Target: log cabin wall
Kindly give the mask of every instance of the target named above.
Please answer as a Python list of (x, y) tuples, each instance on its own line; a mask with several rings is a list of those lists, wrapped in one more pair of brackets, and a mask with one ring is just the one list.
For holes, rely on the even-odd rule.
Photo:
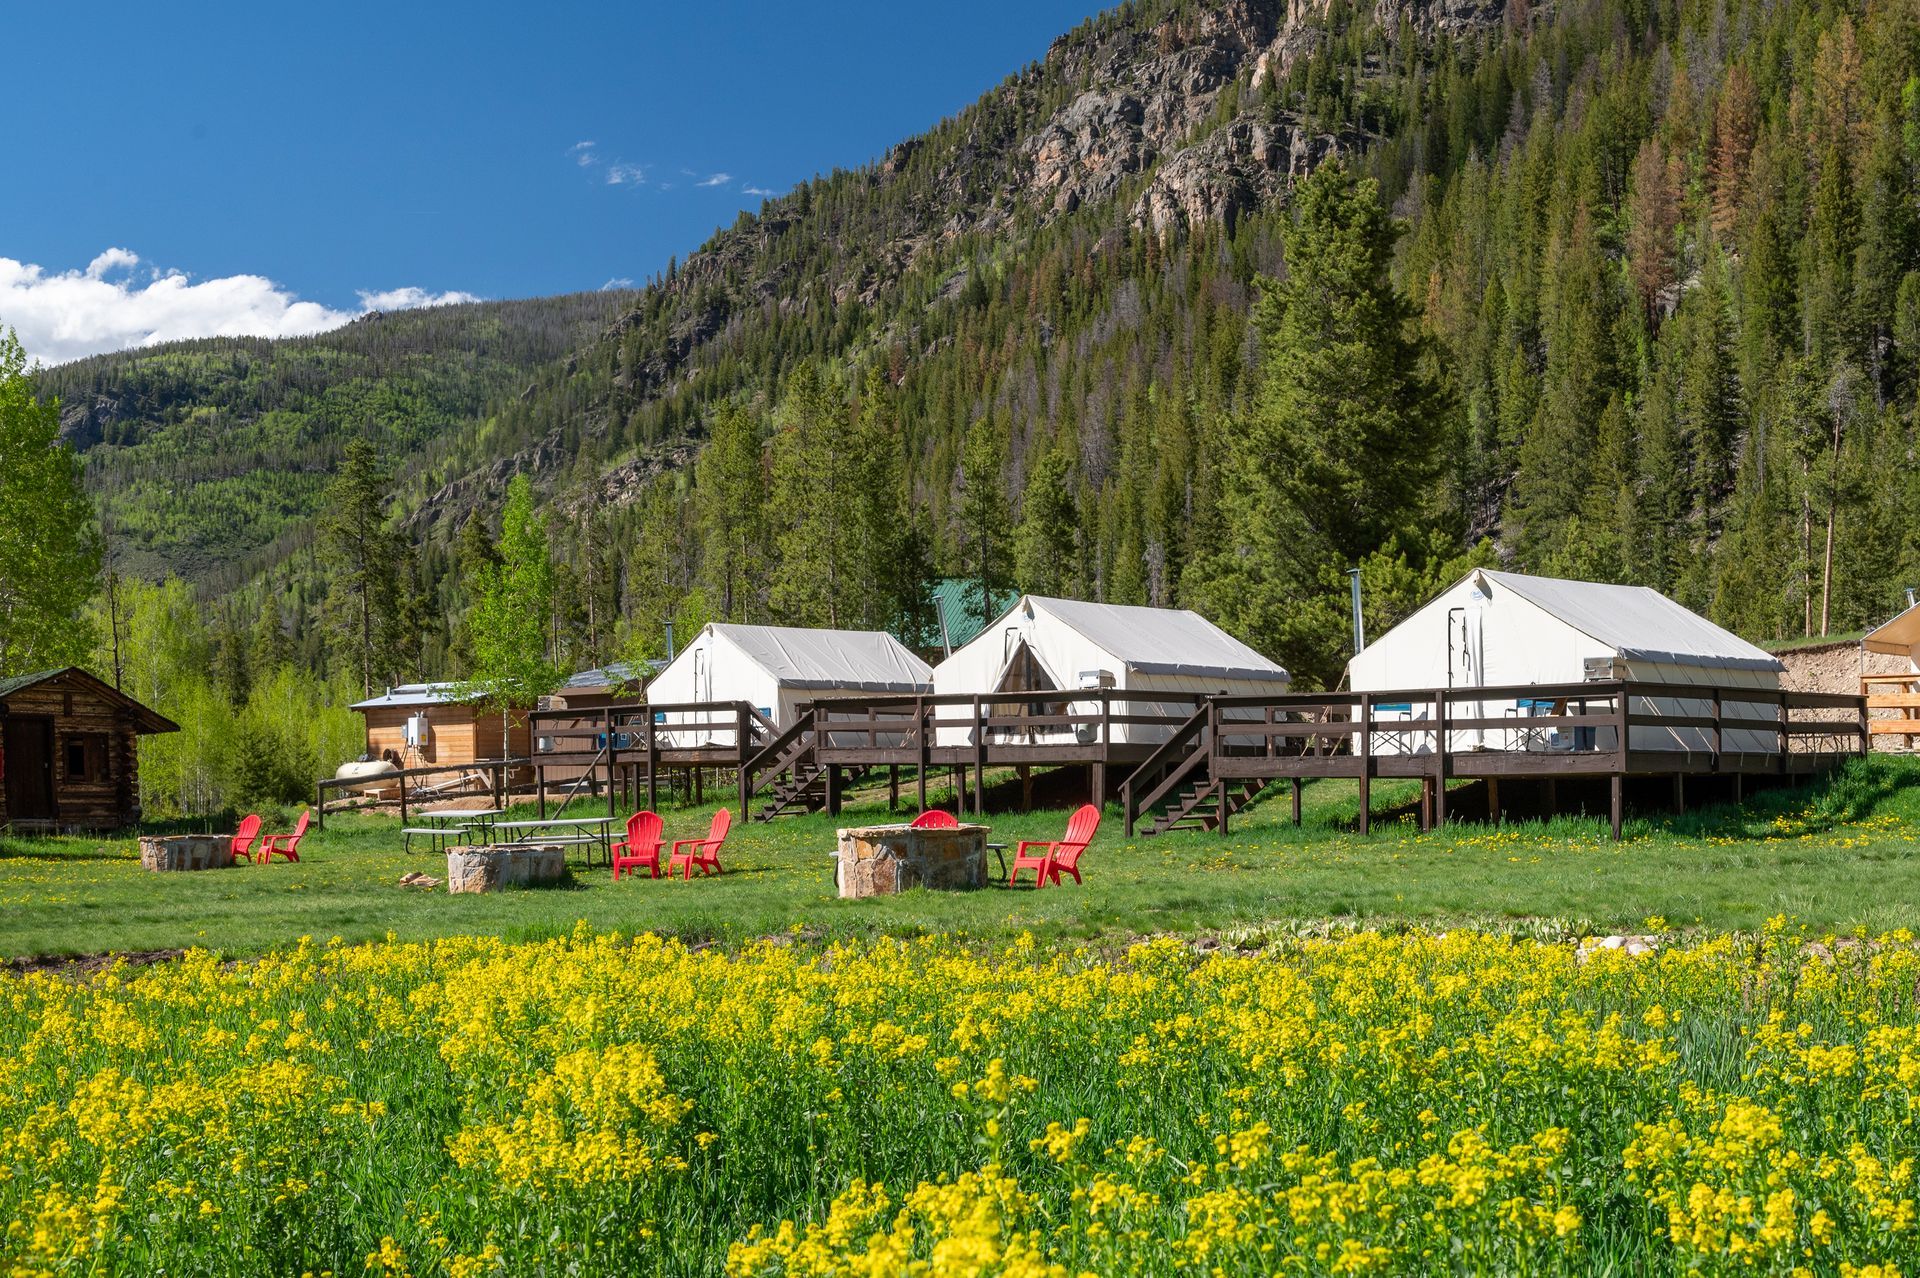
[[(62, 828), (105, 830), (136, 824), (140, 818), (136, 716), (121, 697), (95, 686), (90, 678), (62, 674), (10, 693), (0, 704), (5, 720), (48, 724), (51, 736), (51, 788), (49, 812), (8, 810), (8, 785), (0, 785), (0, 821), (47, 822)], [(12, 762), (0, 758), (0, 769)]]

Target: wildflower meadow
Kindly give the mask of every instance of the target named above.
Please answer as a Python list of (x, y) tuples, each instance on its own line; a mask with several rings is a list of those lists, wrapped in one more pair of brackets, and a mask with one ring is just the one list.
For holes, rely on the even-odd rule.
[(79, 978), (43, 973), (0, 977), (0, 1245), (8, 1274), (725, 1274), (737, 1278), (840, 1274), (1693, 1273), (1884, 1275), (1915, 1272), (1920, 1243), (1914, 1110), (1920, 1087), (1920, 951), (1911, 935), (1818, 938), (1781, 919), (1756, 933), (1659, 940), (1649, 955), (1493, 934), (1360, 931), (1276, 942), (1250, 953), (1171, 937), (1109, 950), (1017, 939), (988, 944), (941, 936), (828, 943), (797, 936), (730, 949), (589, 930), (538, 942), (309, 943), (240, 963), (195, 950), (179, 961)]

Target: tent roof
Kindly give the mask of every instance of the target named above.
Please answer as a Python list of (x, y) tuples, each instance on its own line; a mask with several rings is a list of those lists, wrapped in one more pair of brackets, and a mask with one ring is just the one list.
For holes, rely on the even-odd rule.
[(1194, 611), (1025, 596), (1001, 620), (1028, 606), (1060, 621), (1128, 668), (1141, 673), (1217, 677), (1284, 682), (1290, 678), (1287, 671)]
[(1698, 615), (1651, 588), (1548, 578), (1484, 569), (1472, 574), (1494, 587), (1510, 590), (1568, 625), (1613, 649), (1623, 658), (1727, 669), (1782, 671), (1785, 666), (1771, 654)]
[(178, 731), (179, 725), (83, 669), (76, 667), (62, 667), (0, 679), (0, 702), (17, 693), (46, 682), (69, 679), (87, 684), (95, 691), (118, 703), (131, 712), (138, 733), (158, 733)]
[(1892, 655), (1906, 656), (1920, 646), (1920, 605), (1914, 605), (1880, 626), (1868, 630), (1862, 643), (1868, 651)]
[(731, 643), (775, 677), (780, 686), (802, 689), (847, 689), (882, 692), (918, 692), (930, 686), (931, 668), (886, 632), (830, 630), (710, 622), (707, 630)]

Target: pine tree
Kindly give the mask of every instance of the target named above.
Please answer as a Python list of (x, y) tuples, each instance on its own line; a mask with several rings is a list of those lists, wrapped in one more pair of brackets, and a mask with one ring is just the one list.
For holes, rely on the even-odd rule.
[(789, 624), (843, 628), (858, 610), (864, 572), (859, 560), (856, 501), (865, 463), (848, 407), (826, 386), (817, 368), (806, 363), (790, 378), (782, 409), (785, 425), (775, 441), (774, 484), (775, 507), (785, 524), (777, 534), (771, 593), (772, 606)]
[(1010, 587), (1007, 504), (1004, 483), (1004, 445), (997, 429), (987, 419), (981, 419), (967, 432), (961, 465), (958, 534), (961, 574), (966, 580), (965, 605), (984, 627), (994, 620), (997, 602)]
[(324, 500), (320, 526), (330, 581), (324, 615), (330, 645), (343, 665), (360, 683), (363, 693), (370, 696), (378, 680), (395, 672), (394, 652), (385, 645), (395, 637), (395, 615), (402, 610), (402, 545), (386, 523), (389, 477), (371, 440), (360, 438), (350, 442)]
[(1078, 514), (1069, 484), (1071, 469), (1070, 458), (1058, 448), (1048, 448), (1035, 458), (1028, 475), (1020, 522), (1015, 532), (1014, 557), (1019, 589), (1044, 596), (1062, 596), (1071, 594), (1077, 551), (1076, 539)]
[(764, 465), (759, 426), (751, 414), (738, 405), (726, 404), (717, 409), (709, 428), (710, 438), (699, 463), (697, 492), (703, 554), (703, 581), (720, 620), (743, 623), (762, 614), (765, 597), (768, 477)]
[(99, 584), (102, 554), (92, 509), (82, 489), (78, 461), (61, 439), (58, 403), (37, 401), (35, 380), (27, 367), (25, 354), (12, 330), (0, 330), (0, 677), (86, 661), (95, 639), (85, 611)]
[(1336, 676), (1344, 638), (1339, 620), (1345, 568), (1381, 547), (1400, 525), (1413, 523), (1429, 504), (1450, 416), (1443, 394), (1420, 370), (1426, 342), (1413, 331), (1411, 308), (1388, 278), (1397, 230), (1381, 204), (1377, 184), (1332, 161), (1312, 173), (1295, 190), (1296, 219), (1285, 229), (1286, 277), (1263, 281), (1255, 319), (1261, 335), (1263, 376), (1254, 408), (1236, 438), (1227, 502), (1230, 541), (1203, 593), (1243, 638), (1278, 656), (1306, 681), (1330, 681)]

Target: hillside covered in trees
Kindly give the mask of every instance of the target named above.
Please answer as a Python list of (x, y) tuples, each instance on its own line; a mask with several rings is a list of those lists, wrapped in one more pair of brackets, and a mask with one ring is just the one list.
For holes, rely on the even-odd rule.
[(396, 587), (381, 588), (415, 676), (462, 672), (465, 618), (508, 476), (530, 474), (554, 545), (553, 656), (573, 665), (658, 650), (667, 618), (913, 627), (933, 574), (1115, 601), (1199, 605), (1313, 682), (1340, 677), (1344, 567), (1365, 565), (1369, 629), (1378, 632), (1467, 562), (1651, 585), (1756, 639), (1851, 629), (1891, 613), (1920, 576), (1920, 2), (1800, 0), (1382, 1), (1140, 0), (1082, 26), (966, 111), (863, 168), (818, 178), (745, 217), (637, 294), (397, 315), (303, 342), (193, 344), (91, 360), (49, 372), (127, 568), (187, 573), (246, 618), (277, 617), (303, 663), (364, 672), (364, 655), (318, 624), (338, 563), (316, 551), (312, 518), (328, 471), (356, 436), (379, 445)]

